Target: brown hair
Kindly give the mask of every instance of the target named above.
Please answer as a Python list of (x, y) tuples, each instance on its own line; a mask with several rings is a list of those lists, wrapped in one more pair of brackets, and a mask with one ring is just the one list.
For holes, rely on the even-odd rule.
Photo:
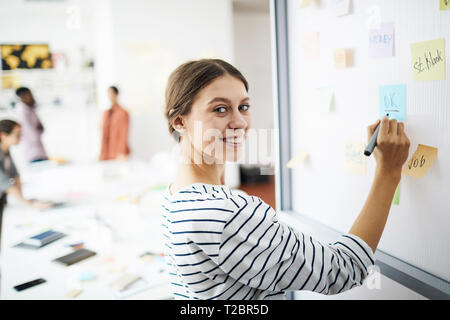
[(119, 93), (119, 91), (117, 87), (115, 86), (111, 86), (107, 89), (110, 89), (114, 91), (117, 96)]
[[(169, 131), (171, 135), (177, 134), (172, 124), (174, 119), (181, 115), (185, 115), (189, 113), (195, 98), (200, 91), (202, 89), (214, 80), (219, 77), (227, 74), (237, 78), (243, 82), (248, 92), (248, 83), (244, 76), (234, 67), (230, 64), (220, 59), (200, 59), (202, 60), (190, 61), (179, 66), (169, 77), (165, 93), (165, 115), (168, 120)], [(179, 141), (178, 135), (173, 138)]]
[[(6, 133), (7, 135), (11, 134), (11, 133), (16, 126), (19, 126), (20, 128), (20, 124), (17, 122), (12, 120), (6, 119), (0, 121), (0, 133)], [(0, 139), (1, 141), (1, 137)]]

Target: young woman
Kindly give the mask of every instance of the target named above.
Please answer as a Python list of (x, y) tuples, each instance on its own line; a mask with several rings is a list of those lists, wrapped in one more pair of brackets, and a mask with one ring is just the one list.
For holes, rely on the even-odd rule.
[[(368, 267), (374, 264), (374, 254), (386, 222), (395, 190), (400, 180), (402, 167), (408, 156), (409, 140), (404, 131), (404, 124), (383, 117), (374, 154), (377, 164), (375, 178), (364, 207), (348, 233), (343, 235), (333, 244), (325, 244), (278, 221), (276, 211), (259, 198), (229, 188), (224, 185), (224, 161), (234, 161), (239, 159), (247, 133), (251, 125), (251, 112), (258, 112), (257, 107), (251, 111), (247, 82), (240, 72), (222, 60), (209, 59), (189, 62), (178, 67), (170, 76), (166, 91), (166, 114), (170, 132), (179, 141), (182, 157), (175, 180), (168, 188), (162, 204), (166, 242), (165, 251), (174, 297), (178, 299), (284, 299), (286, 290), (308, 290), (326, 294), (336, 294), (362, 284), (368, 273)], [(370, 138), (380, 120), (368, 127), (368, 134)]]
[(41, 209), (46, 209), (52, 206), (52, 202), (42, 202), (31, 199), (24, 199), (22, 192), (19, 174), (11, 157), (9, 152), (11, 147), (18, 144), (20, 142), (21, 134), (21, 125), (15, 121), (9, 120), (0, 120), (0, 150), (1, 148), (0, 157), (0, 236), (1, 232), (2, 216), (5, 205), (6, 205), (7, 195), (11, 194), (24, 204), (30, 207)]
[(112, 86), (108, 88), (108, 93), (111, 103), (111, 107), (103, 113), (102, 131), (101, 150), (99, 160), (110, 160), (114, 159), (121, 160), (126, 160), (130, 154), (130, 150), (128, 144), (129, 116), (128, 112), (119, 105), (118, 100), (119, 91), (117, 87)]

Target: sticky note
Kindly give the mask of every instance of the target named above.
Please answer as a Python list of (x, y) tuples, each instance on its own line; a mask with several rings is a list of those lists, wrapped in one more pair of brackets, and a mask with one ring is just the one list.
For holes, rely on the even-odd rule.
[(72, 289), (68, 291), (65, 295), (65, 297), (70, 298), (74, 298), (78, 296), (82, 291), (81, 289)]
[(84, 271), (80, 273), (78, 277), (79, 281), (90, 281), (95, 279), (96, 277), (97, 276), (93, 273), (88, 271)]
[(334, 67), (337, 68), (345, 68), (351, 66), (352, 62), (352, 54), (351, 50), (347, 49), (336, 49), (334, 52)]
[(324, 112), (329, 112), (332, 105), (334, 91), (334, 87), (330, 86), (326, 86), (318, 88), (317, 88), (313, 90), (312, 95), (312, 101), (315, 111)]
[(388, 85), (379, 87), (380, 107), (380, 118), (388, 114), (390, 119), (395, 119), (399, 121), (405, 121), (406, 117), (406, 84), (399, 84), (397, 85)]
[(411, 44), (411, 48), (412, 66), (414, 78), (415, 81), (438, 80), (446, 80), (445, 43), (445, 38), (439, 39)]
[(450, 0), (440, 0), (440, 10), (450, 10)]
[(422, 178), (429, 169), (437, 157), (438, 149), (434, 147), (419, 144), (415, 152), (410, 159), (406, 164), (402, 172), (403, 174), (411, 176), (417, 178)]
[(331, 5), (332, 5), (332, 9), (336, 17), (337, 16), (343, 16), (349, 14), (350, 4), (350, 0), (332, 0)]
[(302, 34), (301, 39), (302, 55), (304, 60), (307, 61), (311, 61), (319, 59), (320, 50), (319, 47), (319, 32), (308, 32), (310, 33), (306, 33)]
[(364, 175), (366, 172), (366, 160), (363, 154), (366, 145), (361, 142), (347, 142), (344, 147), (345, 163), (345, 171), (354, 174), (359, 174)]
[(301, 148), (297, 154), (286, 164), (287, 168), (293, 168), (297, 166), (303, 162), (309, 156), (309, 152), (304, 148)]
[(126, 268), (126, 266), (124, 265), (114, 265), (108, 269), (108, 272), (111, 273), (119, 273), (123, 272)]
[(312, 4), (313, 0), (302, 0), (300, 6), (300, 8), (304, 8), (308, 7)]
[(379, 25), (379, 28), (371, 29), (369, 33), (369, 58), (377, 58), (390, 57), (394, 56), (394, 23), (383, 23)]
[(399, 183), (394, 194), (394, 195), (393, 199), (392, 204), (399, 205), (400, 201), (400, 183)]

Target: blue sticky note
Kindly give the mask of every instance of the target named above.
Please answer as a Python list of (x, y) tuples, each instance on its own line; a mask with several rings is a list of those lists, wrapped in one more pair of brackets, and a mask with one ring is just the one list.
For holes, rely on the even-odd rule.
[(380, 100), (380, 118), (388, 114), (390, 119), (395, 119), (399, 121), (405, 121), (406, 117), (406, 84), (400, 84), (398, 85), (394, 85), (380, 86), (379, 90)]
[(95, 279), (95, 274), (91, 272), (87, 271), (84, 271), (79, 274), (79, 281), (89, 281)]

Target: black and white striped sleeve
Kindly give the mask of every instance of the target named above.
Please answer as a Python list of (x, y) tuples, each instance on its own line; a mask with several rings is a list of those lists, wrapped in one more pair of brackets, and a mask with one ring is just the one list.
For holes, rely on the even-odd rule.
[(274, 291), (295, 290), (307, 290), (325, 294), (334, 294), (342, 292), (362, 284), (368, 273), (368, 267), (374, 264), (374, 256), (370, 247), (361, 239), (353, 235), (343, 235), (333, 244), (324, 244), (317, 240), (300, 232), (293, 230), (290, 226), (278, 221), (274, 209), (257, 197), (238, 195), (230, 198), (229, 205), (234, 211), (224, 226), (219, 251), (219, 266), (226, 273), (243, 284), (257, 289)]

